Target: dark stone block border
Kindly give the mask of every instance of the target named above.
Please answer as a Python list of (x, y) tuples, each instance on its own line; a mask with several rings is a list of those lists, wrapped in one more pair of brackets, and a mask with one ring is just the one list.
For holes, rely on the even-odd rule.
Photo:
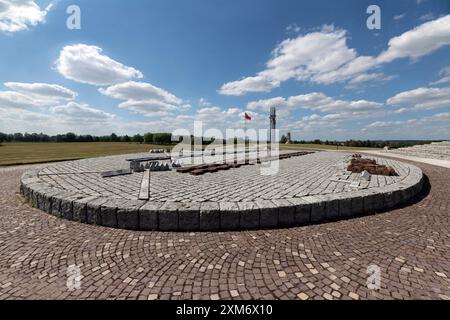
[(277, 200), (260, 200), (249, 202), (211, 202), (193, 203), (135, 201), (116, 198), (101, 198), (55, 188), (43, 182), (38, 175), (40, 169), (34, 169), (26, 172), (21, 178), (20, 192), (32, 206), (64, 219), (115, 228), (135, 230), (184, 231), (218, 231), (291, 227), (357, 217), (386, 210), (406, 202), (421, 191), (424, 179), (422, 171), (418, 167), (403, 163), (409, 170), (409, 174), (399, 182), (383, 187), (329, 195), (319, 195)]

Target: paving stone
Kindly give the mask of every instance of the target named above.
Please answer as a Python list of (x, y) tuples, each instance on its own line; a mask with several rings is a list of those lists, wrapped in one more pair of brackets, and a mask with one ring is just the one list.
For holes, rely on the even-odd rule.
[(86, 222), (87, 222), (87, 204), (86, 202), (78, 201), (74, 201), (72, 204), (72, 217), (74, 221), (78, 221), (83, 223)]
[(139, 230), (139, 208), (145, 204), (145, 201), (132, 200), (127, 202), (124, 204), (118, 205), (117, 214), (117, 220), (118, 228), (133, 230)]
[(295, 207), (295, 224), (298, 225), (306, 225), (310, 223), (311, 223), (311, 206), (312, 208), (311, 202), (303, 198), (292, 198), (294, 199), (289, 199), (290, 203), (291, 201)]
[(200, 218), (199, 214), (200, 210), (200, 203), (181, 203), (178, 209), (179, 221), (179, 231), (194, 231), (199, 230), (200, 226)]
[(356, 196), (351, 198), (351, 210), (352, 216), (358, 216), (363, 214), (364, 205), (363, 201), (363, 197), (359, 196)]
[(86, 205), (86, 213), (87, 223), (95, 225), (102, 225), (101, 214), (101, 206), (105, 204), (110, 200), (106, 198), (98, 198), (91, 201), (89, 201)]
[(167, 202), (162, 205), (158, 212), (159, 222), (159, 229), (163, 231), (177, 231), (178, 229), (178, 209), (180, 205), (180, 204), (172, 202)]
[(120, 204), (124, 202), (123, 199), (121, 202), (119, 199), (115, 199), (108, 202), (101, 206), (101, 219), (102, 225), (107, 227), (116, 228), (118, 227), (117, 216), (117, 204)]
[(349, 218), (353, 216), (352, 211), (352, 202), (351, 198), (343, 197), (340, 199), (339, 200), (339, 209), (340, 217), (343, 218)]
[(375, 191), (377, 192), (373, 195), (373, 209), (375, 212), (378, 211), (382, 210), (385, 206), (385, 201), (383, 193), (379, 192)]
[(139, 210), (139, 215), (140, 229), (148, 231), (153, 230), (158, 230), (159, 226), (158, 219), (158, 214), (159, 210), (162, 206), (162, 203), (156, 202), (148, 202), (142, 206)]
[[(326, 218), (326, 204), (325, 199), (323, 199), (316, 197), (310, 197), (312, 198), (316, 198), (315, 200), (311, 200), (312, 204), (311, 205), (311, 221), (312, 223), (316, 223), (324, 221)], [(308, 196), (308, 202), (309, 200), (310, 196), (309, 198)]]
[(339, 199), (333, 199), (332, 195), (331, 197), (326, 197), (326, 208), (325, 212), (326, 220), (327, 220), (331, 221), (339, 219)]
[(235, 230), (239, 229), (240, 223), (239, 221), (240, 217), (239, 208), (236, 202), (220, 202), (219, 205), (220, 212), (220, 216), (221, 230)]
[(200, 230), (218, 230), (220, 227), (220, 208), (218, 204), (219, 203), (211, 202), (202, 202), (200, 208)]
[(259, 209), (260, 215), (260, 227), (263, 228), (274, 228), (278, 226), (278, 207), (276, 204), (269, 200), (258, 200), (257, 202), (256, 200), (256, 205)]
[(61, 191), (56, 189), (51, 188), (45, 191), (45, 195), (43, 200), (44, 202), (42, 209), (44, 211), (50, 214), (52, 213), (52, 200), (54, 196), (60, 193), (61, 193)]
[(251, 202), (238, 202), (238, 205), (240, 213), (240, 228), (243, 229), (254, 229), (259, 227), (260, 223), (259, 209), (255, 203)]
[(73, 201), (78, 199), (80, 197), (75, 195), (73, 196), (71, 196), (64, 198), (61, 199), (61, 205), (60, 203), (61, 213), (61, 217), (68, 220), (73, 220)]
[(281, 227), (286, 227), (293, 226), (295, 222), (295, 208), (296, 207), (292, 206), (292, 203), (285, 199), (276, 199), (271, 201), (278, 206), (278, 225)]

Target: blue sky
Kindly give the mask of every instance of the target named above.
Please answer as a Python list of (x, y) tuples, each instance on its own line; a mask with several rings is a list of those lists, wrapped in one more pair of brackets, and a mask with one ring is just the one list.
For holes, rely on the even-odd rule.
[[(291, 131), (294, 139), (450, 139), (450, 0), (360, 1), (289, 1), (247, 0), (213, 1), (204, 0), (182, 1), (169, 0), (153, 1), (63, 1), (0, 0), (0, 132), (42, 132), (52, 134), (70, 131), (82, 134), (127, 134), (173, 130), (181, 128), (191, 129), (194, 121), (203, 121), (204, 128), (241, 128), (244, 124), (243, 111), (252, 114), (253, 120), (246, 125), (253, 128), (266, 128), (268, 124), (268, 107), (277, 105), (281, 132)], [(376, 3), (381, 9), (381, 30), (368, 30), (366, 7)], [(69, 30), (66, 26), (68, 5), (78, 5), (81, 10), (81, 30)]]

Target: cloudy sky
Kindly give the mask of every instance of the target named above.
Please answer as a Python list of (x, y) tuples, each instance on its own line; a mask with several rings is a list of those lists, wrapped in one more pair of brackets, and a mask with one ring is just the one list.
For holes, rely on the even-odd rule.
[[(245, 111), (254, 118), (246, 126), (254, 128), (268, 128), (268, 111), (271, 106), (278, 107), (279, 127), (282, 132), (290, 131), (294, 139), (450, 139), (450, 0), (354, 1), (313, 0), (309, 1), (230, 0), (226, 1), (195, 0), (63, 1), (0, 0), (0, 132), (40, 132), (55, 134), (71, 131), (81, 134), (130, 134), (161, 131), (168, 132), (181, 128), (191, 130), (195, 120), (203, 121), (204, 128), (243, 128)], [(381, 9), (381, 30), (368, 30), (366, 7), (377, 3)], [(77, 4), (81, 10), (81, 30), (70, 30), (66, 27), (67, 7)]]

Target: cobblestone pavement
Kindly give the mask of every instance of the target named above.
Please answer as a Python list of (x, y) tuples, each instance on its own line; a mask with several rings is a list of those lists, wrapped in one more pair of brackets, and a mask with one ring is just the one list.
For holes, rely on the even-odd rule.
[[(339, 183), (336, 173), (344, 170), (349, 162), (350, 153), (322, 152), (279, 161), (279, 172), (275, 175), (261, 175), (261, 168), (270, 166), (264, 164), (206, 174), (201, 176), (194, 176), (173, 171), (151, 173), (150, 201), (202, 202), (209, 201), (243, 201), (285, 199), (304, 196), (347, 192), (353, 190), (350, 186), (349, 181), (360, 180), (360, 174), (355, 173), (347, 176)], [(124, 160), (133, 156), (123, 155), (52, 164), (40, 171), (39, 176), (43, 182), (58, 189), (73, 191), (90, 196), (104, 196), (137, 200), (142, 179), (142, 173), (102, 179), (98, 172), (119, 169), (126, 169), (130, 164)], [(399, 175), (395, 177), (374, 176), (370, 182), (361, 180), (360, 185), (365, 188), (376, 188), (391, 185), (404, 179), (409, 173), (409, 167), (398, 161), (379, 158), (375, 158), (379, 164), (387, 165), (393, 167)], [(134, 157), (144, 156), (146, 154), (138, 154)], [(336, 182), (330, 179), (336, 177)]]
[[(25, 168), (0, 169), (0, 299), (43, 298), (66, 299), (258, 299), (406, 299), (420, 298), (450, 299), (450, 196), (450, 170), (418, 163), (429, 178), (432, 190), (426, 191), (411, 205), (378, 215), (326, 224), (287, 229), (220, 233), (185, 233), (137, 232), (99, 227), (63, 220), (29, 207), (19, 196), (19, 179)], [(381, 269), (381, 290), (372, 291), (366, 288), (367, 266), (377, 264)], [(71, 292), (67, 288), (67, 267), (78, 265), (83, 275), (80, 288)]]

